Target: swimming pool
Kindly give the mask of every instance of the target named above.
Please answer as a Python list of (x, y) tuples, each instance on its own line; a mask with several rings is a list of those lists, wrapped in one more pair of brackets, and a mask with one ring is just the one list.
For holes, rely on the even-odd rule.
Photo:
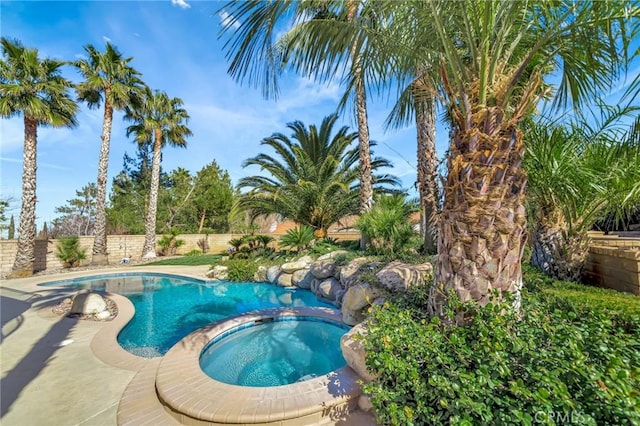
[(147, 357), (162, 356), (176, 343), (191, 332), (213, 322), (235, 315), (259, 309), (283, 307), (334, 307), (321, 301), (310, 291), (299, 289), (291, 290), (265, 283), (210, 282), (184, 277), (154, 273), (127, 273), (102, 275), (51, 282), (42, 285), (51, 286), (72, 286), (79, 289), (88, 289), (118, 293), (130, 299), (136, 310), (135, 315), (118, 335), (118, 342), (124, 349), (138, 356)]

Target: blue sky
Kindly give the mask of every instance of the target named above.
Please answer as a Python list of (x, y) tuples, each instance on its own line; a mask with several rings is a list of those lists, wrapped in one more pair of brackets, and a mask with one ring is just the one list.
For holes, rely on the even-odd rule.
[[(166, 91), (170, 96), (182, 98), (191, 117), (189, 126), (195, 135), (188, 140), (188, 149), (164, 148), (162, 168), (168, 171), (180, 166), (194, 173), (213, 160), (229, 172), (234, 182), (243, 176), (256, 173), (257, 169), (241, 168), (242, 161), (259, 153), (261, 139), (275, 132), (287, 132), (286, 123), (296, 120), (309, 124), (320, 123), (323, 117), (334, 111), (342, 93), (338, 84), (320, 85), (294, 75), (286, 76), (281, 83), (281, 93), (277, 102), (263, 99), (260, 91), (248, 86), (240, 86), (227, 75), (222, 43), (217, 38), (222, 19), (216, 13), (222, 2), (180, 0), (109, 2), (73, 1), (39, 2), (3, 0), (1, 4), (1, 36), (20, 39), (25, 46), (38, 48), (41, 55), (64, 60), (73, 60), (83, 55), (83, 46), (90, 43), (102, 51), (108, 39), (126, 56), (134, 57), (133, 66), (143, 74), (142, 78), (152, 88)], [(55, 218), (55, 208), (75, 196), (75, 191), (88, 183), (96, 180), (103, 109), (90, 110), (82, 105), (78, 118), (79, 126), (73, 129), (38, 128), (37, 217), (38, 226)], [(393, 173), (402, 179), (405, 188), (411, 188), (415, 180), (415, 128), (384, 132), (383, 122), (391, 106), (382, 100), (370, 99), (370, 130), (372, 139), (379, 143), (374, 152), (391, 160), (395, 166)], [(22, 118), (0, 121), (1, 196), (14, 198), (12, 214), (18, 219), (20, 206), (23, 134)], [(131, 139), (126, 138), (122, 113), (116, 111), (111, 140), (109, 182), (122, 169), (123, 153), (135, 154), (135, 147)], [(349, 109), (342, 116), (341, 124), (357, 130), (353, 115)], [(447, 130), (438, 128), (439, 152), (445, 152)], [(64, 75), (77, 83), (80, 74), (71, 67), (65, 67)]]
[[(296, 120), (309, 124), (320, 123), (323, 117), (334, 111), (342, 93), (338, 84), (320, 85), (294, 75), (288, 75), (281, 82), (281, 93), (277, 102), (263, 99), (260, 90), (238, 84), (226, 74), (227, 65), (217, 35), (224, 19), (216, 13), (223, 3), (211, 1), (175, 0), (149, 1), (2, 1), (0, 5), (0, 35), (21, 40), (24, 45), (38, 48), (41, 56), (73, 61), (83, 55), (83, 46), (89, 43), (103, 51), (106, 41), (111, 41), (126, 56), (135, 58), (132, 65), (143, 74), (142, 78), (152, 88), (166, 91), (170, 96), (182, 98), (191, 117), (189, 126), (195, 135), (188, 140), (188, 149), (166, 147), (163, 152), (163, 167), (166, 172), (181, 166), (194, 173), (213, 160), (229, 172), (235, 183), (243, 176), (258, 173), (258, 169), (241, 167), (242, 161), (259, 153), (261, 139), (275, 132), (287, 132), (286, 123)], [(88, 183), (96, 180), (103, 109), (88, 110), (83, 104), (78, 117), (79, 126), (73, 129), (40, 128), (38, 133), (37, 216), (38, 227), (56, 217), (54, 210), (75, 196), (75, 191)], [(414, 127), (385, 133), (383, 123), (392, 105), (369, 96), (370, 137), (379, 143), (374, 152), (391, 160), (395, 166), (393, 172), (414, 195), (416, 155)], [(23, 123), (21, 118), (0, 119), (0, 197), (13, 199), (11, 215), (19, 217), (22, 167)], [(123, 153), (135, 154), (135, 144), (127, 138), (121, 112), (115, 112), (109, 166), (109, 182), (122, 169)], [(442, 157), (447, 144), (448, 129), (440, 123), (437, 129), (437, 153)], [(356, 129), (354, 116), (348, 109), (339, 124)], [(76, 83), (81, 79), (79, 73), (70, 66), (64, 68), (64, 75)], [(613, 105), (626, 86), (623, 81), (606, 100)], [(627, 82), (636, 76), (640, 68), (637, 62), (629, 72)]]

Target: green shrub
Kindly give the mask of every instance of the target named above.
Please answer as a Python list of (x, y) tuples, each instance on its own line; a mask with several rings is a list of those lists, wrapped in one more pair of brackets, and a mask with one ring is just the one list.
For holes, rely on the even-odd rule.
[(201, 250), (195, 249), (192, 250), (184, 254), (184, 256), (201, 256), (204, 254)]
[(568, 418), (581, 424), (634, 424), (640, 422), (640, 336), (638, 331), (629, 332), (612, 321), (608, 313), (597, 309), (588, 310), (556, 299), (525, 294), (522, 311), (516, 314), (509, 305), (478, 307), (470, 305), (464, 307), (468, 314), (468, 322), (463, 326), (445, 325), (440, 319), (427, 317), (425, 307), (427, 298), (425, 290), (418, 301), (410, 296), (402, 296), (373, 311), (370, 332), (366, 340), (367, 366), (381, 375), (363, 389), (372, 396), (372, 401), (381, 424), (552, 424)]
[(299, 252), (308, 248), (315, 239), (313, 227), (305, 226), (301, 226), (293, 229), (289, 229), (286, 234), (280, 237), (279, 246), (283, 248), (292, 248)]
[(177, 248), (185, 244), (185, 240), (177, 239), (178, 232), (180, 231), (173, 229), (168, 234), (164, 234), (162, 238), (158, 242), (158, 246), (161, 248), (160, 253), (161, 256), (174, 255), (177, 249)]
[(415, 201), (406, 199), (405, 195), (387, 195), (378, 198), (370, 211), (362, 215), (358, 220), (356, 226), (363, 234), (369, 237), (372, 250), (375, 254), (382, 254), (394, 256), (402, 251), (416, 234), (407, 219), (410, 214), (416, 210), (417, 205)]
[(66, 268), (76, 267), (80, 265), (80, 261), (86, 259), (86, 249), (81, 249), (79, 245), (79, 240), (78, 236), (72, 236), (68, 237), (63, 237), (59, 238), (56, 255), (63, 263), (63, 267)]
[(249, 259), (231, 258), (223, 264), (228, 267), (228, 280), (241, 282), (254, 280), (254, 276), (258, 269), (259, 265), (255, 262)]

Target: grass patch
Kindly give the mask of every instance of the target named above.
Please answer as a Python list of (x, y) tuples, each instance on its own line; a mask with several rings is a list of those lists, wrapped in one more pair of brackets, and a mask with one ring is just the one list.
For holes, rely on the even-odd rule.
[(165, 259), (149, 263), (144, 264), (138, 266), (154, 266), (158, 265), (187, 266), (192, 266), (209, 265), (220, 262), (222, 255), (218, 254), (203, 254), (205, 255), (193, 256), (185, 256), (168, 259)]

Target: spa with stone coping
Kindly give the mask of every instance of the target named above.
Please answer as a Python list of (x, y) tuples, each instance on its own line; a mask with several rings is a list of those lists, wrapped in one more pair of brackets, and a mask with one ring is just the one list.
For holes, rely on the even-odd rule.
[(276, 318), (311, 317), (338, 323), (343, 321), (339, 311), (323, 308), (280, 308), (263, 310), (241, 315), (206, 326), (188, 335), (171, 348), (161, 360), (156, 373), (156, 389), (158, 397), (169, 414), (182, 424), (191, 425), (218, 424), (271, 424), (288, 425), (331, 424), (356, 408), (361, 391), (358, 376), (350, 367), (346, 366), (321, 376), (287, 385), (266, 387), (247, 387), (222, 383), (207, 376), (200, 366), (200, 356), (207, 345), (218, 337), (240, 327)]

